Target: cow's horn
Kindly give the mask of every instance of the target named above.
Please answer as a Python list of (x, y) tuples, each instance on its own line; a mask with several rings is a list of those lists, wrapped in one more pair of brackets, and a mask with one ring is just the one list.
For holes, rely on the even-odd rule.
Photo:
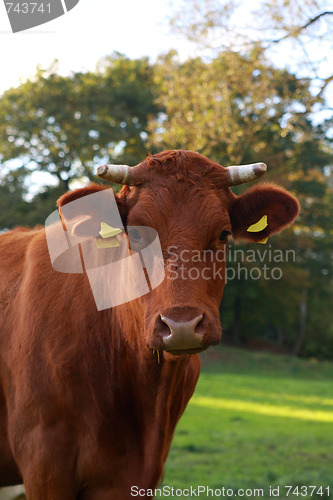
[(133, 181), (132, 168), (127, 165), (117, 165), (110, 164), (106, 165), (102, 165), (97, 168), (97, 175), (101, 178), (116, 183), (129, 185), (133, 185)]
[(249, 182), (256, 179), (260, 177), (266, 172), (267, 168), (266, 164), (262, 163), (256, 163), (252, 164), (235, 166), (231, 166), (227, 167), (228, 175), (228, 185), (231, 186), (238, 185), (244, 183)]

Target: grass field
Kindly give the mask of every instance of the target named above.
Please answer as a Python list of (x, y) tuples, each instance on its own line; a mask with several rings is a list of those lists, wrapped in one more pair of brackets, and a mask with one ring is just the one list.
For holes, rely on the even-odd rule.
[[(219, 347), (202, 356), (203, 368), (195, 394), (178, 426), (166, 467), (164, 484), (180, 488), (198, 485), (208, 486), (213, 489), (230, 488), (236, 493), (238, 489), (264, 489), (264, 498), (270, 498), (269, 486), (280, 487), (278, 498), (328, 498), (326, 487), (330, 485), (330, 495), (333, 500), (333, 364), (301, 360), (285, 356), (280, 356), (223, 347)], [(299, 486), (319, 486), (310, 497), (311, 490)], [(286, 485), (293, 486), (294, 494), (287, 495)], [(200, 494), (201, 499), (212, 498), (211, 494)]]
[[(244, 488), (244, 497), (274, 498), (269, 488), (281, 488), (273, 491), (278, 499), (313, 498), (333, 498), (333, 364), (328, 362), (306, 361), (284, 356), (279, 356), (224, 347), (219, 347), (202, 354), (203, 368), (195, 394), (178, 426), (167, 463), (163, 485), (174, 489), (174, 498), (179, 498), (177, 489), (187, 489), (191, 487), (202, 486), (221, 490), (222, 498), (230, 498), (231, 490), (240, 497)], [(210, 492), (200, 494), (199, 499), (214, 498)], [(288, 496), (286, 486), (293, 486)]]

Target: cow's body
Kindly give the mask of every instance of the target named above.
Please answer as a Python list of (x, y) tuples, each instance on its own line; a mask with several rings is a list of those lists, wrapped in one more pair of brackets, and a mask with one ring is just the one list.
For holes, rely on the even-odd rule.
[[(194, 390), (201, 366), (197, 355), (184, 358), (152, 356), (138, 333), (143, 318), (137, 301), (116, 308), (97, 312), (85, 275), (62, 275), (50, 268), (44, 230), (23, 232), (16, 231), (0, 238), (0, 250), (4, 267), (1, 272), (1, 314), (0, 345), (2, 390), (0, 396), (1, 405), (0, 438), (0, 485), (17, 484), (24, 477), (28, 498), (44, 498), (73, 499), (82, 491), (81, 499), (128, 498), (131, 484), (146, 488), (156, 484), (162, 474), (163, 464), (168, 452), (175, 426)], [(55, 494), (47, 489), (48, 481), (58, 486)], [(127, 325), (125, 332), (122, 326), (123, 322)]]
[[(218, 307), (223, 291), (223, 283), (208, 281), (190, 282), (168, 281), (168, 274), (162, 284), (146, 296), (115, 308), (97, 311), (85, 274), (61, 274), (51, 267), (44, 229), (27, 231), (19, 229), (0, 236), (1, 271), (0, 280), (0, 487), (24, 482), (29, 500), (124, 500), (130, 498), (130, 487), (135, 485), (145, 489), (156, 487), (161, 477), (175, 427), (193, 393), (200, 372), (200, 361), (195, 349), (180, 345), (179, 356), (162, 346), (167, 322), (162, 315), (172, 316), (176, 322), (189, 321), (197, 310), (203, 315), (195, 329), (199, 330), (204, 348), (219, 341), (221, 332), (218, 320)], [(229, 215), (235, 197), (227, 187), (219, 192), (209, 183), (186, 182), (187, 163), (178, 184), (159, 181), (150, 193), (149, 186), (124, 190), (117, 201), (125, 224), (150, 225), (159, 231), (163, 253), (170, 244), (179, 248), (207, 248), (213, 238), (209, 235), (230, 225)], [(207, 166), (200, 155), (187, 157), (175, 152), (198, 169), (200, 174)], [(197, 201), (205, 209), (193, 216)], [(159, 356), (147, 347), (154, 347), (163, 351)], [(160, 189), (160, 199), (156, 199), (156, 186)], [(239, 223), (235, 215), (235, 233)], [(219, 219), (214, 227), (220, 209)]]

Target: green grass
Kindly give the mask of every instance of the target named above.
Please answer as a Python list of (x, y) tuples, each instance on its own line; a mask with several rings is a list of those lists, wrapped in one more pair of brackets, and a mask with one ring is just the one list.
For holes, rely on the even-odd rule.
[[(202, 372), (194, 395), (178, 425), (166, 466), (163, 485), (182, 489), (201, 485), (216, 489), (224, 487), (228, 489), (264, 489), (264, 498), (275, 498), (269, 495), (269, 487), (280, 487), (278, 500), (301, 498), (328, 498), (325, 489), (322, 494), (286, 496), (284, 486), (289, 485), (295, 487), (315, 485), (325, 487), (330, 486), (330, 496), (333, 500), (333, 363), (301, 360), (285, 356), (280, 356), (218, 346), (202, 354)], [(200, 494), (200, 499), (210, 499), (215, 497)]]
[[(163, 484), (179, 488), (200, 485), (206, 485), (214, 489), (223, 487), (232, 489), (263, 488), (265, 498), (269, 498), (269, 486), (280, 486), (279, 499), (286, 498), (285, 485), (300, 486), (305, 485), (330, 486), (330, 495), (333, 499), (333, 364), (326, 362), (306, 361), (293, 358), (220, 347), (202, 356), (203, 368), (195, 393), (184, 415), (178, 425), (166, 467)], [(327, 498), (327, 494), (307, 496), (303, 488), (301, 498)], [(202, 494), (201, 499), (213, 497)], [(289, 494), (288, 498), (298, 497)]]

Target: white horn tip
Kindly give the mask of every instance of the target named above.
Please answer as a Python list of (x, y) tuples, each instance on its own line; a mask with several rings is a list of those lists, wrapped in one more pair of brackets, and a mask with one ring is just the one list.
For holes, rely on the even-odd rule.
[(261, 163), (257, 163), (253, 165), (254, 167), (254, 169), (258, 169), (259, 172), (265, 173), (267, 170), (267, 165), (265, 163), (259, 162)]
[(108, 165), (104, 165), (97, 167), (97, 168), (96, 172), (98, 176), (102, 176), (106, 174), (108, 170)]

